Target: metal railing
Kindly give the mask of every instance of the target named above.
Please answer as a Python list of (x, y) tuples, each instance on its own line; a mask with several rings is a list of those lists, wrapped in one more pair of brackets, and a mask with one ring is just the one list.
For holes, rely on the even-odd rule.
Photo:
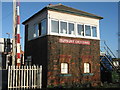
[[(104, 54), (100, 61), (101, 63), (102, 64), (103, 64), (102, 61), (103, 58), (105, 57), (106, 59), (110, 64), (113, 68), (113, 69), (117, 69), (116, 68), (113, 63), (108, 57), (109, 56), (112, 58), (116, 58), (115, 54), (113, 53), (111, 49), (110, 49), (106, 43), (106, 41), (102, 41), (104, 42), (103, 45), (104, 43), (103, 50), (104, 48), (105, 55)], [(100, 50), (101, 52), (103, 51), (101, 50)], [(104, 66), (106, 65), (103, 65), (103, 67)]]

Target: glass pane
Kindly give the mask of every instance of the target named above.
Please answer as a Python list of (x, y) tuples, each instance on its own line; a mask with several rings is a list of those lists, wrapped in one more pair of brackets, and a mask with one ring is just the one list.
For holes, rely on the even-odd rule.
[(38, 37), (38, 24), (35, 24), (34, 27), (34, 32), (33, 37)]
[(65, 22), (60, 22), (61, 30), (60, 28), (60, 33), (67, 34), (67, 23)]
[(84, 36), (84, 25), (82, 25), (78, 24), (77, 27), (77, 31), (78, 35)]
[(91, 26), (85, 25), (85, 35), (87, 36), (91, 36), (91, 31), (90, 27)]
[(69, 23), (69, 34), (74, 34), (74, 24), (73, 23)]
[(84, 63), (84, 73), (90, 73), (90, 67), (89, 63)]
[(41, 22), (41, 35), (45, 35), (47, 30), (46, 29), (46, 19), (42, 21)]
[(51, 20), (51, 31), (55, 33), (58, 33), (59, 29), (59, 22), (57, 21)]
[(68, 73), (68, 64), (66, 63), (61, 63), (61, 73)]
[(97, 31), (96, 27), (92, 27), (92, 31), (93, 37), (97, 37)]

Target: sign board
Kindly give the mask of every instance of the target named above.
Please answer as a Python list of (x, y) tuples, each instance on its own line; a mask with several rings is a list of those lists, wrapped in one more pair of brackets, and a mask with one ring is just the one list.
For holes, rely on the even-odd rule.
[(75, 44), (90, 45), (90, 41), (79, 40), (73, 39), (65, 39), (61, 38), (60, 37), (59, 42), (62, 43)]

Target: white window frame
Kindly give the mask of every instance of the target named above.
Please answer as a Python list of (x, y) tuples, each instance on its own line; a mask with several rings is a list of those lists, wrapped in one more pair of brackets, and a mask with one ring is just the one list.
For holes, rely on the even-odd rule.
[[(89, 24), (84, 24), (84, 30), (85, 34), (84, 32), (84, 37), (91, 38), (92, 36), (92, 32), (91, 25)], [(86, 36), (86, 31), (85, 26), (90, 26), (91, 36)]]
[[(69, 68), (68, 63), (61, 63), (61, 74), (68, 74)], [(66, 66), (63, 66), (64, 65)]]
[(90, 68), (91, 70), (90, 66), (90, 63), (84, 63), (84, 73), (90, 73)]
[[(64, 20), (59, 20), (59, 34), (62, 35), (66, 35), (64, 36), (68, 35), (68, 25), (68, 21)], [(61, 22), (66, 22), (67, 24), (67, 33), (65, 34), (64, 34), (60, 32), (61, 30)]]
[[(50, 34), (55, 35), (59, 35), (59, 26), (60, 28), (59, 24), (59, 20), (58, 19), (50, 19), (50, 29), (49, 27), (50, 31)], [(58, 21), (58, 33), (52, 32), (51, 28), (52, 28), (51, 24), (52, 26), (51, 21), (53, 20), (54, 21)]]
[[(96, 25), (91, 25), (92, 37), (94, 38), (98, 38), (98, 29)], [(96, 27), (96, 31), (97, 37), (93, 37), (93, 31), (92, 27)]]
[[(100, 40), (99, 27), (99, 25), (95, 25), (84, 23), (79, 22), (75, 22), (64, 20), (52, 18), (49, 18), (49, 24), (48, 22), (49, 26), (49, 30), (46, 30), (49, 32), (48, 35), (63, 36), (68, 37), (84, 38), (89, 39), (93, 39)], [(59, 22), (59, 32), (57, 33), (51, 32), (51, 20), (54, 20)], [(61, 25), (60, 27), (60, 22), (66, 22), (67, 24), (67, 34), (60, 33)], [(77, 30), (77, 25), (79, 24), (84, 26), (84, 36), (80, 35), (78, 35)], [(74, 35), (68, 33), (68, 29), (69, 29), (68, 23), (73, 23), (74, 25)], [(86, 36), (85, 29), (85, 25), (89, 25), (90, 27), (91, 32), (91, 36)], [(96, 27), (97, 31), (97, 37), (93, 37), (92, 34), (93, 33), (92, 30), (92, 26)]]
[[(76, 35), (80, 37), (85, 37), (85, 27), (83, 23), (76, 23)], [(78, 34), (78, 25), (83, 25), (83, 26), (84, 32), (83, 30), (84, 35), (83, 36)]]
[[(76, 24), (77, 23), (73, 22), (68, 21), (68, 25), (67, 23), (68, 27), (67, 25), (68, 29), (67, 27), (68, 31), (67, 34), (73, 36), (77, 35), (76, 34)], [(74, 26), (74, 34), (69, 34), (69, 23), (72, 23)]]

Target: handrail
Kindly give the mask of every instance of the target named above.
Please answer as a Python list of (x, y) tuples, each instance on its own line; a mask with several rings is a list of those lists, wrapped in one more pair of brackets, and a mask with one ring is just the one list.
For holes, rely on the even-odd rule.
[(105, 46), (104, 48), (105, 50), (108, 55), (111, 56), (111, 55), (106, 48)]
[(105, 56), (114, 69), (117, 69), (115, 67), (108, 57), (105, 55)]
[(111, 50), (107, 45), (105, 41), (104, 42), (104, 43), (107, 48), (111, 53), (114, 57), (115, 58), (117, 58)]

